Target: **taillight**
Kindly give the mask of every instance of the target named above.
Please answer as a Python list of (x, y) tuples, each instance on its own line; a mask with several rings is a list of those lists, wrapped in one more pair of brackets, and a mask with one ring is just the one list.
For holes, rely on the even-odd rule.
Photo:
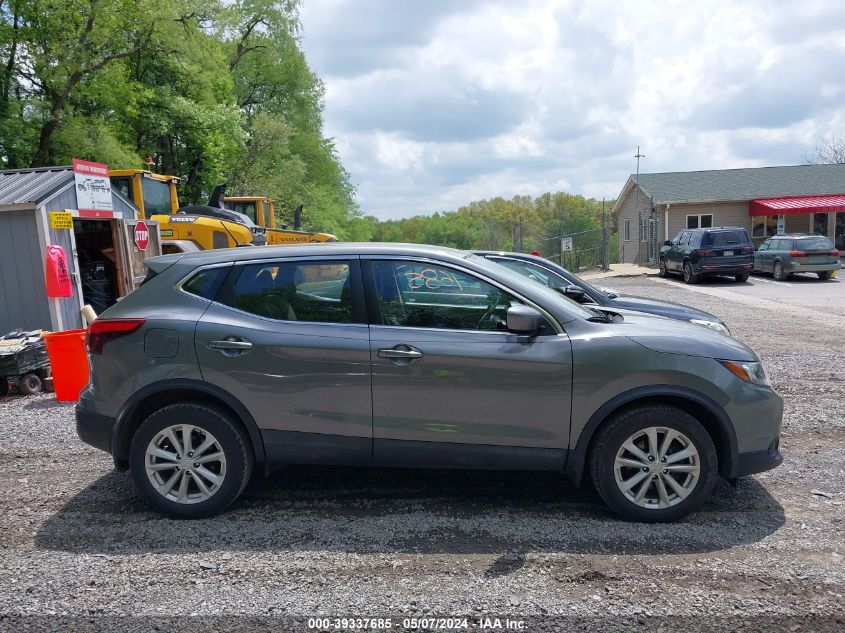
[(840, 256), (840, 252), (838, 249), (834, 249), (830, 251), (829, 251), (828, 255), (836, 257), (838, 257)]
[(753, 246), (745, 246), (747, 247), (743, 247), (742, 251), (744, 254), (748, 254), (756, 252)]
[(796, 258), (807, 257), (807, 253), (803, 251), (796, 250), (792, 250), (790, 253), (790, 257)]
[(86, 343), (87, 349), (90, 354), (102, 354), (103, 348), (107, 342), (121, 338), (136, 331), (145, 323), (145, 319), (141, 318), (118, 318), (116, 319), (96, 319), (89, 327), (86, 336)]

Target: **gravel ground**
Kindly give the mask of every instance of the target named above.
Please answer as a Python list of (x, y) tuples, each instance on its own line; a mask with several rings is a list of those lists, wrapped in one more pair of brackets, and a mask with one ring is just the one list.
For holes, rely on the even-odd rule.
[(779, 315), (646, 279), (632, 278), (604, 281), (622, 291), (688, 303), (722, 316), (736, 335), (759, 351), (786, 405), (780, 469), (740, 480), (736, 489), (721, 481), (703, 510), (674, 525), (626, 524), (608, 513), (591, 488), (576, 490), (560, 477), (546, 474), (294, 468), (254, 479), (241, 500), (221, 518), (179, 523), (155, 514), (134, 494), (128, 475), (114, 472), (108, 456), (81, 443), (75, 436), (71, 407), (44, 396), (5, 398), (0, 408), (0, 629), (159, 630), (308, 630), (308, 616), (392, 617), (393, 629), (403, 630), (403, 618), (430, 616), (468, 617), (467, 628), (477, 630), (486, 622), (530, 630), (786, 630), (845, 630), (845, 406), (842, 331), (819, 318)]

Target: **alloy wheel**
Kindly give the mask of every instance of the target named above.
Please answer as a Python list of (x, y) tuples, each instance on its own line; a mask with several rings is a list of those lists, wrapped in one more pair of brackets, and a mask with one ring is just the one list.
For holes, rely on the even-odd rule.
[(629, 501), (641, 507), (649, 509), (664, 509), (680, 503), (690, 495), (695, 488), (701, 476), (701, 463), (698, 451), (689, 438), (677, 430), (665, 427), (649, 427), (633, 433), (622, 445), (618, 451), (614, 463), (614, 474), (618, 488)]
[(212, 434), (200, 427), (188, 424), (176, 424), (165, 428), (155, 435), (147, 446), (144, 463), (147, 476), (154, 489), (165, 498), (181, 504), (192, 504), (205, 501), (217, 493), (225, 480), (226, 472), (226, 458), (220, 443)]

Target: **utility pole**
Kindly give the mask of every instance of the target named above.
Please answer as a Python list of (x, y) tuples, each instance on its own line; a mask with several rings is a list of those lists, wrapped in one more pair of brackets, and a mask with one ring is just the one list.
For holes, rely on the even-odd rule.
[(639, 257), (642, 241), (642, 233), (644, 229), (642, 213), (639, 208), (639, 203), (638, 203), (640, 187), (639, 186), (639, 173), (640, 159), (646, 157), (640, 151), (640, 146), (638, 145), (635, 157), (637, 162), (636, 167), (636, 179), (635, 208), (638, 212), (638, 248), (637, 252)]
[(602, 203), (602, 267), (605, 271), (609, 269), (609, 251), (607, 219), (605, 211), (605, 199), (603, 196)]

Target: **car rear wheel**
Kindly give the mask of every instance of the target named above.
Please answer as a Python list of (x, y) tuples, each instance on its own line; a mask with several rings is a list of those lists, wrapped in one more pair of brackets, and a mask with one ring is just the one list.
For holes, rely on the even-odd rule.
[(253, 464), (252, 452), (244, 433), (226, 414), (212, 407), (199, 403), (182, 403), (167, 406), (150, 415), (141, 425), (132, 440), (130, 450), (130, 468), (135, 485), (141, 495), (158, 510), (176, 518), (202, 518), (220, 513), (240, 495), (250, 478)]
[(783, 265), (780, 261), (776, 261), (773, 266), (773, 277), (775, 280), (782, 281), (786, 280), (789, 276), (789, 274), (784, 272)]
[(735, 275), (735, 280), (738, 282), (742, 283), (746, 282), (749, 278), (749, 273), (742, 273)]
[(665, 278), (668, 274), (668, 270), (667, 270), (665, 258), (660, 258), (659, 263), (659, 277)]
[(699, 508), (710, 495), (717, 475), (718, 460), (714, 444), (704, 427), (693, 417), (680, 409), (667, 406), (649, 405), (629, 410), (617, 416), (601, 429), (593, 444), (589, 462), (592, 479), (601, 497), (613, 511), (627, 519), (646, 522), (661, 522), (674, 521)]
[(821, 272), (817, 272), (817, 275), (820, 280), (826, 280), (830, 279), (831, 275), (831, 271), (819, 271)]
[(685, 262), (683, 266), (683, 278), (685, 283), (689, 284), (693, 284), (697, 282), (698, 278), (693, 272), (692, 267), (690, 262)]

